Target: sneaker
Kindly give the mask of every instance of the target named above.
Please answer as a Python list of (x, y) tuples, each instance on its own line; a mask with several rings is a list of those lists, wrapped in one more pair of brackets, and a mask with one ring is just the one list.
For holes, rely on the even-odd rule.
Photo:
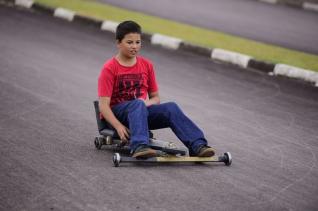
[(215, 151), (212, 147), (208, 146), (202, 146), (199, 151), (197, 155), (199, 157), (213, 157), (215, 155)]
[(144, 159), (152, 157), (155, 157), (157, 154), (156, 150), (153, 149), (145, 145), (142, 145), (138, 147), (137, 148), (133, 153), (132, 156), (134, 158), (139, 158)]

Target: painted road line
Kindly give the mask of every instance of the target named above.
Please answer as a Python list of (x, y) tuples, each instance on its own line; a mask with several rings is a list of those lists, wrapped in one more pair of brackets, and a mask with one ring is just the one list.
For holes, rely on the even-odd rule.
[(180, 44), (182, 41), (181, 39), (160, 34), (154, 34), (151, 38), (151, 44), (156, 45), (160, 45), (166, 48), (176, 50), (179, 48)]
[(251, 58), (250, 56), (234, 52), (225, 50), (223, 49), (213, 49), (212, 53), (211, 54), (211, 58), (215, 60), (218, 60), (226, 62), (237, 65), (244, 68), (247, 68), (248, 64), (248, 63)]

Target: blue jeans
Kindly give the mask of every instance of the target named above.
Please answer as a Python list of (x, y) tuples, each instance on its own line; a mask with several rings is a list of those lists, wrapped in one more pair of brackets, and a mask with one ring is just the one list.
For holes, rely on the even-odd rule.
[(113, 106), (112, 110), (114, 114), (122, 124), (129, 128), (130, 132), (130, 148), (133, 152), (139, 145), (149, 145), (149, 130), (152, 130), (166, 128), (170, 127), (175, 134), (189, 150), (190, 155), (197, 154), (199, 150), (202, 146), (207, 145), (207, 142), (202, 131), (183, 113), (176, 103), (171, 102), (154, 105), (147, 107), (143, 101), (139, 99), (134, 99), (136, 100), (129, 101)]

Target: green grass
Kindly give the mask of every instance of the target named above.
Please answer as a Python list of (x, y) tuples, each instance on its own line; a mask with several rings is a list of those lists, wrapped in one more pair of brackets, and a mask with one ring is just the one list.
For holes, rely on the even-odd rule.
[(143, 30), (149, 33), (159, 33), (180, 38), (189, 43), (212, 48), (220, 48), (237, 52), (249, 55), (259, 60), (262, 60), (274, 63), (282, 63), (316, 71), (318, 72), (318, 55), (311, 54), (288, 49), (250, 40), (227, 34), (193, 26), (141, 13), (127, 10), (112, 6), (96, 2), (92, 0), (34, 0), (37, 2), (53, 7), (61, 7), (69, 9), (83, 15), (105, 20), (112, 20), (118, 22), (126, 20), (133, 20), (137, 22), (142, 26)]

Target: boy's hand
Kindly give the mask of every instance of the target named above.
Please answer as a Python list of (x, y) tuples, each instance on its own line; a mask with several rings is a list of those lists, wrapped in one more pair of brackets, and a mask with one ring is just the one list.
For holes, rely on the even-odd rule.
[(138, 98), (141, 100), (145, 103), (146, 107), (148, 107), (152, 104), (148, 101), (150, 100), (144, 100), (146, 99)]
[(115, 128), (121, 140), (127, 142), (129, 140), (129, 136), (130, 132), (129, 129), (124, 126), (125, 125), (120, 124), (119, 126)]
[(153, 92), (149, 93), (149, 99), (138, 98), (141, 100), (145, 103), (146, 107), (148, 107), (152, 105), (160, 104), (159, 92), (158, 94), (158, 92)]

